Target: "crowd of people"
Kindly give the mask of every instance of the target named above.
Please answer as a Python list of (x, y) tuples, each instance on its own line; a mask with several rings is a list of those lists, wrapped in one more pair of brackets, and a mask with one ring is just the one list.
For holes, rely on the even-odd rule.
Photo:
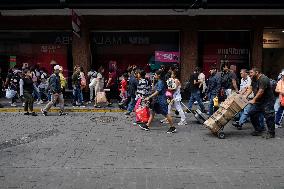
[[(86, 75), (82, 67), (78, 66), (74, 67), (72, 78), (72, 105), (83, 107), (87, 104), (93, 104), (95, 108), (101, 108), (102, 103), (111, 106), (114, 99), (119, 99), (119, 107), (126, 110), (125, 115), (130, 116), (133, 112), (137, 114), (138, 107), (143, 105), (147, 110), (148, 117), (142, 125), (136, 118), (137, 123), (143, 130), (150, 131), (151, 124), (156, 114), (162, 114), (165, 118), (159, 121), (171, 125), (167, 133), (172, 133), (176, 132), (172, 117), (172, 108), (176, 109), (176, 114), (180, 115), (181, 119), (178, 126), (187, 125), (186, 116), (183, 106), (185, 106), (188, 112), (192, 112), (193, 105), (196, 101), (202, 112), (211, 116), (218, 107), (218, 105), (234, 92), (238, 93), (245, 96), (249, 100), (249, 104), (236, 117), (233, 125), (240, 131), (245, 123), (250, 120), (254, 128), (253, 136), (263, 135), (266, 123), (268, 132), (264, 136), (267, 138), (275, 138), (275, 128), (280, 128), (283, 116), (284, 104), (284, 71), (279, 74), (278, 78), (274, 80), (266, 76), (257, 68), (248, 69), (240, 69), (241, 80), (238, 79), (236, 66), (233, 65), (223, 64), (220, 71), (215, 65), (211, 65), (207, 80), (199, 67), (195, 68), (188, 81), (182, 85), (181, 81), (178, 79), (179, 71), (177, 67), (172, 67), (166, 68), (164, 65), (153, 74), (146, 73), (146, 71), (134, 65), (129, 67), (119, 75), (116, 67), (109, 68), (108, 74), (105, 74), (105, 70), (102, 66), (97, 70), (90, 70)], [(54, 65), (54, 71), (50, 76), (42, 69), (36, 68), (10, 69), (5, 81), (1, 76), (1, 91), (6, 88), (6, 93), (10, 91), (14, 91), (16, 95), (10, 95), (11, 102), (11, 106), (16, 106), (17, 99), (20, 99), (23, 104), (25, 115), (37, 116), (33, 109), (34, 102), (40, 104), (47, 102), (46, 106), (41, 109), (42, 114), (46, 116), (51, 107), (59, 104), (60, 110), (59, 115), (67, 115), (64, 111), (64, 96), (67, 86), (67, 81), (63, 74), (63, 68), (59, 65)], [(189, 97), (189, 101), (187, 106), (182, 103), (182, 93)], [(83, 91), (89, 91), (88, 100), (84, 99)], [(208, 99), (208, 108), (205, 108), (204, 99)]]

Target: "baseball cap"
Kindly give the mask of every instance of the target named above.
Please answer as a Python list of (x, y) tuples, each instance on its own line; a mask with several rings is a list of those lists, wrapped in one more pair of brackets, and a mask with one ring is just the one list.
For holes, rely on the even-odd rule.
[(54, 66), (54, 70), (60, 70), (60, 66), (59, 65), (55, 65), (57, 66)]

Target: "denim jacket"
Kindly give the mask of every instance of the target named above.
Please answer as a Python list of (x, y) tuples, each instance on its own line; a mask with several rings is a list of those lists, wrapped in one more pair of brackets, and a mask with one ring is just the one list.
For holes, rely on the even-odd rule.
[(55, 94), (53, 93), (61, 93), (62, 91), (61, 92), (61, 87), (60, 76), (57, 74), (52, 74), (49, 79), (49, 88), (51, 92), (51, 93)]
[(215, 74), (210, 76), (208, 80), (207, 93), (207, 94), (214, 95), (218, 95), (219, 92), (221, 88), (221, 77), (219, 73), (215, 73)]

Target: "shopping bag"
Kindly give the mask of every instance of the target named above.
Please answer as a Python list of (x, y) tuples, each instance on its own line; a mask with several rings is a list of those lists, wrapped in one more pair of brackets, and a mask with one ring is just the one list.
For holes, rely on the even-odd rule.
[(6, 90), (6, 97), (7, 99), (11, 99), (15, 96), (17, 92), (9, 88)]
[(106, 93), (104, 92), (98, 92), (96, 95), (96, 102), (99, 103), (106, 103), (107, 102)]
[(145, 123), (147, 123), (150, 117), (150, 111), (148, 107), (140, 107), (135, 111), (136, 115), (136, 122)]
[(280, 95), (280, 100), (279, 98), (280, 104), (280, 106), (284, 107), (284, 96), (282, 95)]

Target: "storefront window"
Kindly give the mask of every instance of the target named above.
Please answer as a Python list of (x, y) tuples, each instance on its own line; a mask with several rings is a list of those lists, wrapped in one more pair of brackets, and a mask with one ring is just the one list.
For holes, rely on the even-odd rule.
[(0, 34), (0, 64), (2, 68), (4, 74), (7, 73), (8, 69), (15, 67), (20, 69), (26, 66), (31, 67), (37, 67), (43, 69), (51, 75), (53, 64), (57, 63), (62, 66), (64, 70), (63, 74), (67, 77), (69, 68), (68, 59), (68, 51), (70, 48), (72, 43), (71, 32), (40, 32), (18, 31), (9, 31), (5, 32), (1, 31)]
[(93, 65), (97, 68), (102, 65), (107, 69), (111, 66), (109, 65), (110, 61), (118, 63), (117, 64), (118, 69), (121, 73), (126, 70), (129, 65), (136, 65), (141, 68), (146, 69), (146, 71), (151, 72), (157, 69), (163, 64), (168, 66), (179, 65), (179, 32), (173, 32), (159, 31), (160, 32), (147, 31), (143, 32), (129, 31), (124, 32), (119, 31), (115, 32), (92, 32), (92, 43)]
[(263, 62), (262, 66), (263, 72), (267, 75), (272, 78), (277, 78), (278, 75), (283, 68), (284, 70), (284, 33), (283, 29), (265, 29), (263, 33)]
[(239, 74), (239, 70), (244, 68), (247, 69), (250, 67), (250, 31), (199, 31), (199, 55), (200, 65), (208, 77), (209, 73), (210, 65), (215, 64), (220, 70), (223, 64), (236, 65)]

